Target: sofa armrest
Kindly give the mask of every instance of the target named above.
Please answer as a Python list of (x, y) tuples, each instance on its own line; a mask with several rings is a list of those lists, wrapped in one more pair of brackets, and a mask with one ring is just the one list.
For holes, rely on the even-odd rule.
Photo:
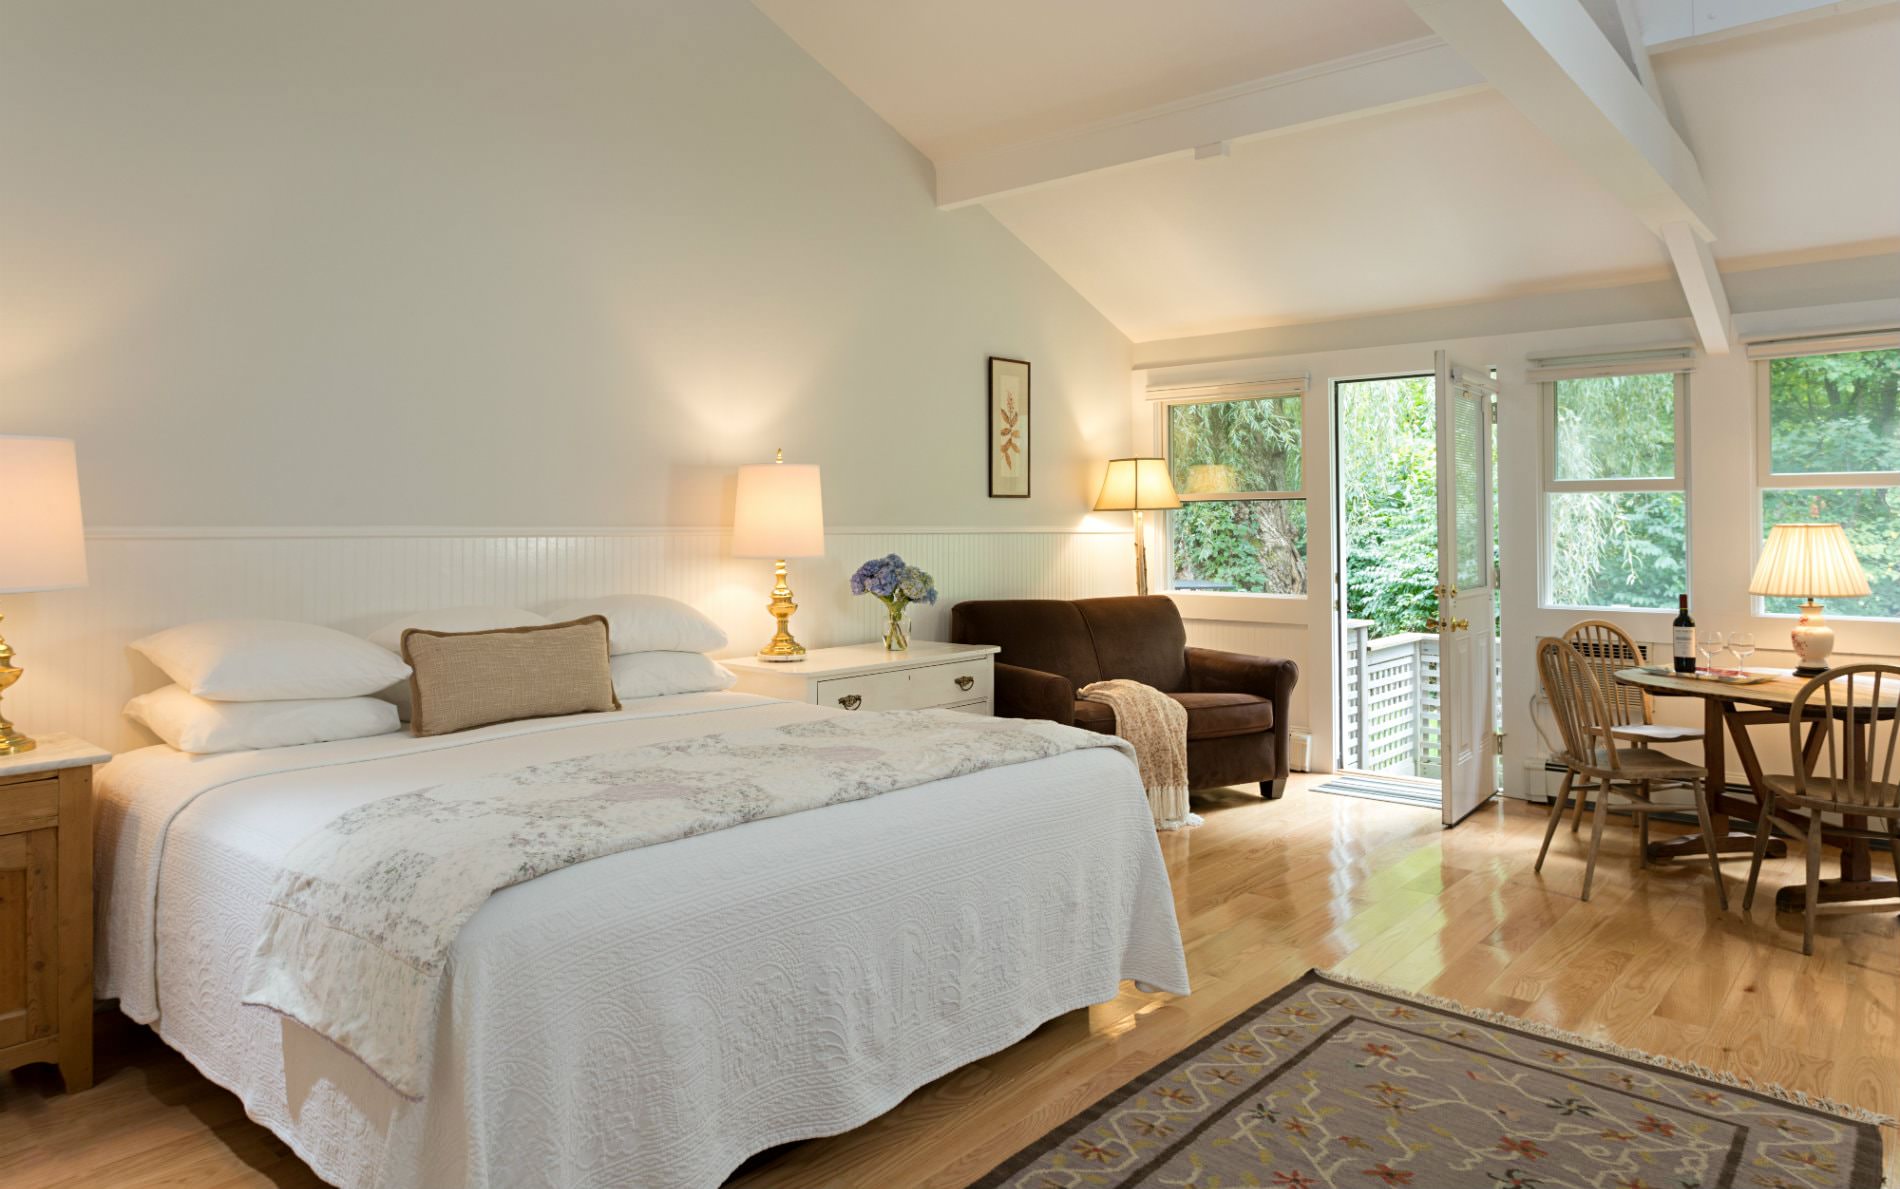
[(1290, 729), (1289, 708), (1291, 694), (1298, 681), (1298, 665), (1292, 660), (1257, 656), (1195, 647), (1186, 649), (1187, 676), (1190, 688), (1197, 692), (1222, 692), (1250, 694), (1268, 699), (1272, 705), (1277, 778), (1284, 779), (1288, 771)]
[(1061, 675), (997, 662), (993, 667), (995, 714), (1000, 717), (1049, 720), (1065, 725), (1074, 725), (1075, 687), (1069, 679)]

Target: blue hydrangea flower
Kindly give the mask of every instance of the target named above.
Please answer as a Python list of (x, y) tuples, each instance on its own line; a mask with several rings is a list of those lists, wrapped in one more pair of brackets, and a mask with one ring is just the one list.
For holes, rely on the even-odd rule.
[(883, 601), (895, 612), (900, 612), (911, 603), (935, 604), (938, 594), (932, 576), (919, 568), (908, 564), (899, 555), (891, 554), (866, 561), (850, 576), (850, 589), (854, 595), (871, 594)]

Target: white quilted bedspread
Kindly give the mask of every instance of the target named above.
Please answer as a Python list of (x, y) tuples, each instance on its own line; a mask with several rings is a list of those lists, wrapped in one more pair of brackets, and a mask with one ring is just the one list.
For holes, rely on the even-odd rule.
[(465, 926), (451, 953), (433, 1044), (429, 1098), (408, 1103), (348, 1056), (295, 1023), (237, 1002), (269, 888), (292, 845), (340, 813), (390, 792), (618, 747), (796, 721), (831, 712), (729, 693), (650, 699), (617, 714), (513, 724), (431, 741), (398, 736), (192, 760), (162, 746), (124, 755), (99, 774), (100, 988), (227, 1088), (328, 1180), (343, 1186), (710, 1189), (747, 1155), (775, 1144), (858, 1126), (930, 1079), (1015, 1041), (1048, 1017), (1113, 996), (1123, 978), (1186, 994), (1186, 973), (1167, 880), (1138, 778), (1128, 760), (1107, 749), (1073, 753), (597, 859), (497, 893)]

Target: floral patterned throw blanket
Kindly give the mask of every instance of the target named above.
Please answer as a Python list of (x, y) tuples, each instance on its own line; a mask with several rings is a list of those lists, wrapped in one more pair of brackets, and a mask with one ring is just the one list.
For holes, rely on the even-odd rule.
[(530, 766), (383, 798), (344, 813), (292, 849), (272, 891), (262, 934), (253, 952), (242, 1001), (292, 1017), (354, 1055), (399, 1093), (422, 1098), (440, 985), (451, 946), (464, 925), (495, 891), (587, 860), (778, 816), (850, 802), (935, 781), (1090, 748), (1112, 747), (1133, 758), (1131, 746), (1118, 738), (1047, 722), (980, 718), (952, 711), (930, 710), (848, 715), (763, 729), (695, 737)]

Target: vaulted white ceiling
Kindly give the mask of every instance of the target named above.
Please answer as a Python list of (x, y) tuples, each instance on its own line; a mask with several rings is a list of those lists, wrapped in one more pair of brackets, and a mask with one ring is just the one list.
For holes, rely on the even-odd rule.
[[(991, 185), (983, 204), (1136, 342), (1668, 277), (1671, 261), (1656, 230), (1499, 92), (1406, 47), (1435, 45), (1407, 0), (1175, 0), (1046, 0), (1030, 5), (991, 0), (754, 0), (801, 44), (938, 164), (941, 185), (947, 163), (1087, 142), (1072, 175), (1016, 170), (1023, 186)], [(1808, 0), (1637, 0), (1653, 21), (1655, 95), (1694, 154), (1708, 193), (1713, 257), (1726, 268), (1819, 255), (1900, 250), (1900, 6), (1884, 5), (1802, 21), (1720, 29), (1773, 8), (1815, 8)], [(1104, 136), (1125, 149), (1130, 126), (1245, 92), (1297, 111), (1276, 133), (1236, 137), (1204, 159), (1137, 146), (1120, 165), (1098, 151)], [(1352, 88), (1388, 87), (1369, 112), (1333, 118), (1325, 105), (1351, 106)]]

